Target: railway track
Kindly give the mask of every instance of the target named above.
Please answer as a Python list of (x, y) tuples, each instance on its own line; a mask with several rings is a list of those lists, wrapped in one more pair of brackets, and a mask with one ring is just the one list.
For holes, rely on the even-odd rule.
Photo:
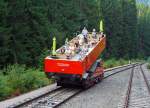
[(28, 103), (29, 104), (25, 104), (22, 106), (23, 105), (17, 107), (20, 108), (53, 108), (57, 107), (61, 102), (61, 104), (69, 99), (75, 95), (76, 95), (81, 92), (81, 89), (67, 88), (62, 88), (59, 90), (57, 90), (54, 92), (40, 98), (41, 99), (34, 100)]
[[(23, 103), (21, 103), (17, 105), (10, 106), (9, 108), (55, 108), (57, 107), (71, 98), (80, 93), (84, 91), (85, 90), (74, 88), (66, 88), (60, 87), (56, 89), (53, 89), (55, 90), (49, 92), (45, 94), (35, 98), (27, 101)], [(107, 72), (105, 76), (104, 75), (104, 79), (105, 79), (111, 76), (124, 71), (132, 68), (140, 64), (137, 64), (139, 63), (135, 64), (133, 65), (135, 66), (131, 66), (134, 64), (130, 64), (132, 65), (128, 67), (126, 66), (118, 68), (116, 68), (116, 70), (119, 69), (119, 71), (111, 72)], [(115, 70), (113, 69), (112, 69), (113, 71)], [(110, 69), (109, 71), (111, 71)], [(124, 69), (121, 69), (122, 68)]]
[(128, 85), (127, 90), (125, 96), (125, 102), (124, 100), (123, 105), (120, 105), (119, 108), (150, 108), (150, 87), (147, 77), (146, 77), (141, 65), (140, 65), (136, 67), (133, 67), (131, 72)]
[[(106, 72), (106, 77), (105, 75), (104, 79), (111, 76), (116, 74), (127, 70), (132, 68), (132, 69), (137, 66), (141, 64), (135, 63), (137, 64), (128, 65), (129, 67), (126, 66), (122, 67), (121, 68), (124, 68), (115, 72), (110, 73), (112, 72), (108, 72), (113, 70), (114, 70), (114, 69), (106, 71), (105, 74)], [(120, 69), (120, 68), (116, 68), (116, 69)], [(124, 67), (126, 67), (125, 69)]]

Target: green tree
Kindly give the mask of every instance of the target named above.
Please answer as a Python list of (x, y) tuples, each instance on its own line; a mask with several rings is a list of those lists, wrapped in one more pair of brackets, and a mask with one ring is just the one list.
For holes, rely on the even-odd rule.
[(128, 57), (131, 58), (136, 57), (137, 55), (137, 49), (138, 43), (137, 45), (138, 40), (137, 27), (137, 15), (136, 0), (123, 0), (122, 4), (123, 8), (123, 24), (124, 44), (125, 44), (124, 46), (125, 52), (123, 53), (128, 54)]
[(139, 48), (140, 56), (145, 57), (149, 56), (150, 54), (150, 43), (149, 45), (150, 37), (149, 38), (150, 30), (150, 9), (149, 5), (142, 4), (138, 4), (138, 28), (139, 44)]
[[(19, 1), (6, 1), (2, 3), (4, 4), (3, 6), (5, 7), (3, 13), (2, 12), (3, 17), (1, 21), (2, 22), (1, 31), (3, 34), (1, 39), (2, 43), (2, 48), (4, 49), (1, 58), (5, 59), (1, 63), (9, 64), (7, 63), (18, 63), (22, 64), (27, 63), (25, 64), (31, 65), (31, 64), (35, 65), (37, 64), (36, 62), (38, 58), (38, 57), (42, 51), (43, 48), (46, 47), (45, 41), (48, 37), (49, 32), (49, 28), (48, 26), (49, 24), (47, 18), (44, 16), (46, 16), (43, 2), (41, 1), (41, 4), (38, 3), (40, 2), (28, 0), (21, 0)], [(3, 57), (4, 53), (6, 57), (3, 58)], [(0, 64), (3, 65), (5, 64)], [(7, 60), (6, 58), (7, 56)]]

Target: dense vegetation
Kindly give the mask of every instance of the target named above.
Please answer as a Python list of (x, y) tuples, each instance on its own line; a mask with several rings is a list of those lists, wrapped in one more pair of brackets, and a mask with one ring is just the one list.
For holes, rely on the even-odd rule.
[(110, 57), (121, 58), (125, 58), (129, 59), (134, 57), (135, 58), (139, 56), (141, 57), (145, 57), (150, 55), (149, 33), (150, 31), (150, 10), (149, 6), (142, 4), (136, 6), (136, 0), (86, 0), (86, 2), (83, 0), (24, 0), (14, 1), (4, 0), (0, 0), (0, 34), (1, 32), (0, 41), (0, 66), (2, 67), (8, 64), (15, 64), (13, 63), (21, 64), (25, 64), (28, 66), (38, 66), (38, 62), (40, 57), (45, 50), (51, 49), (52, 37), (55, 36), (57, 37), (57, 47), (63, 44), (66, 37), (72, 38), (75, 34), (75, 32), (80, 31), (85, 25), (90, 32), (94, 28), (98, 29), (98, 23), (101, 18), (104, 22), (105, 32), (107, 35), (107, 47), (103, 57), (110, 58)]
[(147, 66), (148, 69), (150, 69), (150, 56), (147, 61), (148, 65)]
[[(24, 93), (28, 91), (33, 90), (37, 88), (42, 87), (49, 84), (53, 82), (53, 80), (48, 80), (45, 76), (43, 72), (37, 69), (29, 69), (22, 65), (13, 65), (9, 66), (5, 69), (1, 70), (0, 79), (0, 100), (10, 97), (12, 97), (20, 95), (22, 93)], [(1, 73), (3, 72), (4, 74)]]
[(127, 60), (121, 59), (117, 60), (113, 58), (112, 59), (106, 60), (103, 65), (105, 69), (106, 68), (111, 68), (117, 66), (128, 64), (129, 64), (129, 61)]
[(150, 68), (150, 62), (147, 67), (149, 70)]
[(139, 43), (139, 50), (141, 55), (146, 56), (150, 56), (150, 4), (148, 5), (139, 4), (138, 7), (139, 10), (138, 15), (138, 27)]
[(12, 64), (16, 63), (21, 64), (25, 64), (29, 66), (37, 66), (40, 54), (41, 55), (45, 50), (43, 49), (51, 49), (52, 36), (56, 36), (57, 38), (57, 42), (58, 46), (62, 45), (64, 43), (63, 40), (67, 37), (72, 38), (74, 32), (81, 30), (80, 29), (84, 26), (88, 26), (89, 29), (94, 27), (97, 26), (98, 19), (98, 15), (96, 2), (91, 0), (87, 0), (86, 2), (83, 0), (76, 0), (78, 1), (72, 0), (20, 0), (18, 1), (0, 0), (0, 6), (1, 12), (0, 19), (0, 31), (1, 35), (0, 42), (0, 51), (1, 49), (0, 58), (0, 65), (3, 66), (11, 63)]

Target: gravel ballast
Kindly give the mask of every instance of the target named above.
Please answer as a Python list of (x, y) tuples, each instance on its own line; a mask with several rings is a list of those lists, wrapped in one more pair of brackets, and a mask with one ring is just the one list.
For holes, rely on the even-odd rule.
[[(148, 89), (146, 85), (146, 83), (143, 76), (142, 72), (139, 66), (135, 68), (134, 71), (132, 85), (131, 89), (130, 98), (128, 106), (128, 108), (150, 108), (150, 95), (148, 91)], [(125, 108), (122, 106), (126, 104), (124, 102), (125, 100), (127, 90), (125, 89), (123, 93), (124, 94), (121, 100), (119, 106), (118, 104), (118, 108)], [(148, 78), (150, 79), (150, 72), (146, 69), (146, 65), (144, 65), (146, 64), (142, 65), (142, 69), (143, 69), (145, 76), (146, 74), (147, 80)], [(149, 81), (150, 84), (150, 80)]]
[(125, 88), (126, 89), (128, 82), (131, 70), (131, 69), (125, 71), (112, 76), (108, 78), (103, 80), (103, 81), (91, 88), (81, 93), (77, 96), (68, 101), (60, 106), (59, 108), (117, 108), (118, 104), (119, 103), (122, 96), (122, 90), (123, 92)]

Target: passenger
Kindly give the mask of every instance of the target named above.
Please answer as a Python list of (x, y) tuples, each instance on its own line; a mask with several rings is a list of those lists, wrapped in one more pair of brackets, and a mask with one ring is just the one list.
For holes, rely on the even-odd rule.
[(84, 36), (82, 34), (78, 35), (79, 37), (79, 45), (82, 45), (84, 41)]
[(65, 52), (67, 60), (68, 59), (72, 58), (71, 57), (71, 50), (68, 48), (66, 48)]
[(88, 31), (85, 26), (83, 30), (82, 31), (82, 35), (83, 33), (85, 43), (89, 42), (88, 41), (87, 39)]
[(76, 50), (75, 49), (75, 47), (73, 43), (70, 43), (69, 49), (72, 51)]
[(68, 43), (68, 38), (66, 38), (65, 43), (66, 46)]
[(76, 53), (80, 52), (79, 51), (79, 37), (78, 37), (74, 40), (75, 52)]
[(101, 33), (99, 38), (99, 42), (103, 37), (107, 36), (105, 34)]
[(87, 29), (86, 28), (85, 26), (84, 29), (82, 31), (83, 36), (85, 36), (86, 37), (88, 33)]
[(88, 52), (88, 44), (87, 46), (86, 44), (82, 46), (82, 50), (84, 53)]
[(65, 49), (67, 48), (63, 47), (62, 47), (60, 51), (61, 51), (61, 54), (64, 54), (65, 53)]
[(96, 30), (94, 28), (92, 32), (92, 37), (95, 38), (96, 38)]
[(101, 37), (104, 37), (104, 35), (102, 31), (101, 33)]
[(79, 46), (79, 41), (77, 40), (75, 40), (75, 47), (78, 48)]
[(75, 53), (75, 49), (76, 49), (74, 45), (74, 43), (70, 43), (69, 49), (71, 50), (71, 55), (74, 55)]
[(80, 47), (77, 47), (75, 51), (75, 53), (79, 53), (81, 51)]
[(89, 34), (88, 39), (88, 40), (92, 40), (93, 38), (92, 34)]

